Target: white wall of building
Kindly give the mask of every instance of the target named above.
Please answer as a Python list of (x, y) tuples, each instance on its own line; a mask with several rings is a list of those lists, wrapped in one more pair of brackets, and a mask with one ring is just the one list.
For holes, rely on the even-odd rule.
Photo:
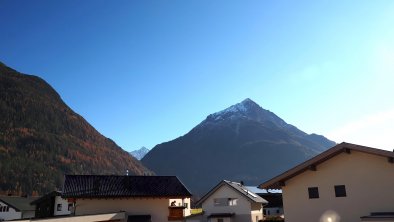
[(0, 205), (1, 207), (8, 206), (8, 212), (0, 212), (0, 220), (8, 220), (21, 219), (22, 217), (22, 213), (20, 212), (18, 212), (13, 208), (9, 206), (5, 203), (1, 201), (0, 200)]
[[(69, 208), (68, 205), (69, 204), (67, 200), (68, 199), (64, 199), (59, 196), (56, 196), (55, 198), (54, 215), (56, 216), (65, 215), (69, 215), (71, 213), (68, 208)], [(60, 204), (60, 209), (59, 207)]]
[[(220, 187), (202, 203), (202, 207), (205, 215), (206, 216), (217, 213), (235, 213), (235, 216), (231, 218), (232, 222), (240, 221), (245, 222), (256, 222), (256, 215), (258, 219), (262, 219), (262, 204), (253, 204), (245, 198), (245, 196), (236, 191), (232, 188), (228, 186), (224, 185)], [(237, 204), (234, 206), (215, 206), (214, 201), (217, 198), (237, 198)], [(216, 222), (218, 218), (212, 218), (211, 221)], [(223, 218), (225, 222), (230, 219), (230, 218)]]
[(129, 198), (119, 199), (121, 198), (112, 199), (110, 198), (106, 199), (78, 199), (76, 203), (75, 210), (75, 214), (78, 215), (96, 214), (105, 213), (124, 211), (129, 215), (151, 215), (152, 222), (164, 222), (168, 221), (169, 211), (169, 199), (163, 198)]
[[(343, 153), (339, 154), (328, 160), (318, 165), (316, 171), (308, 170), (287, 181), (283, 189), (283, 196), (284, 210), (286, 222), (313, 221), (319, 221), (323, 215), (327, 215), (322, 222), (329, 221), (329, 216), (333, 222), (334, 217), (341, 217), (340, 221), (351, 222), (359, 222), (361, 216), (368, 216), (372, 212), (394, 212), (394, 192), (392, 192), (394, 185), (394, 164), (389, 162), (387, 157), (379, 156), (351, 150), (351, 154)], [(335, 197), (334, 185), (345, 185), (346, 189), (346, 197)], [(309, 199), (308, 191), (308, 187), (318, 187), (319, 191), (319, 198), (315, 199)]]

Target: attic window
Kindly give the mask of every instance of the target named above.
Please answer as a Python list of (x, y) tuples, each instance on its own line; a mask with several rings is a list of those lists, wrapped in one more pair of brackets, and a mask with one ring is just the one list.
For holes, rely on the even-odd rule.
[(344, 197), (348, 196), (346, 194), (346, 189), (345, 185), (336, 185), (335, 187), (334, 185), (335, 192), (335, 196), (338, 197)]
[(236, 198), (215, 198), (214, 201), (214, 206), (236, 206), (238, 201), (238, 199)]
[(318, 187), (309, 187), (308, 189), (309, 199), (315, 199), (319, 198), (319, 194)]

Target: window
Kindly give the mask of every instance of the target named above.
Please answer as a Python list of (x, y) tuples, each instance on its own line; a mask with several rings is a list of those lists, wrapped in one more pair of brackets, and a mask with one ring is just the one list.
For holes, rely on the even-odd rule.
[(346, 197), (346, 189), (345, 185), (336, 185), (335, 187), (334, 185), (335, 192), (335, 196), (338, 197)]
[(309, 187), (308, 189), (309, 199), (314, 199), (319, 198), (319, 194), (318, 187)]
[(57, 211), (61, 211), (62, 209), (62, 204), (57, 204)]
[(0, 212), (9, 212), (9, 206), (0, 206)]
[(218, 217), (217, 222), (224, 222), (224, 219), (220, 218), (219, 219)]
[(228, 198), (228, 206), (236, 206), (237, 204), (238, 199), (236, 198)]
[(187, 208), (188, 208), (188, 203), (184, 203), (184, 207)]
[(226, 206), (226, 202), (227, 204), (226, 200), (228, 199), (224, 198), (215, 198), (214, 201), (214, 206)]
[(279, 214), (280, 212), (279, 208), (278, 210), (277, 208), (276, 213)]
[(73, 205), (74, 204), (70, 203), (68, 205), (68, 211), (72, 211)]
[(215, 198), (214, 201), (214, 206), (236, 206), (238, 201), (238, 199), (236, 198)]

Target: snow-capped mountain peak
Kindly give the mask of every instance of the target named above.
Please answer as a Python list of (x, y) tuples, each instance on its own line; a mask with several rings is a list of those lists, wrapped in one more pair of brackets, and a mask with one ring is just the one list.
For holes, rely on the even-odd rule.
[(215, 120), (220, 120), (235, 114), (247, 115), (247, 112), (251, 109), (255, 107), (258, 107), (262, 109), (262, 108), (258, 106), (255, 102), (248, 98), (241, 102), (231, 106), (230, 107), (218, 112), (211, 114), (210, 117)]
[(147, 154), (150, 150), (145, 147), (141, 147), (140, 149), (132, 151), (131, 153), (130, 151), (130, 155), (131, 155), (137, 159), (140, 160)]

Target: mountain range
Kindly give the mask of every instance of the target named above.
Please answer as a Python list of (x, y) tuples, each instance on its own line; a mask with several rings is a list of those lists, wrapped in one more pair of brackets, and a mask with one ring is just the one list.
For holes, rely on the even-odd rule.
[(212, 114), (186, 134), (174, 140), (157, 145), (141, 160), (143, 164), (159, 175), (177, 175), (191, 190), (194, 195), (201, 196), (221, 180), (226, 179), (234, 181), (242, 181), (246, 184), (256, 185), (310, 158), (335, 145), (335, 143), (320, 135), (314, 134), (308, 134), (295, 127), (268, 110), (264, 109), (249, 98), (224, 110)]
[(58, 93), (40, 77), (19, 73), (0, 62), (0, 193), (22, 193), (26, 194), (37, 193), (42, 194), (60, 188), (65, 174), (126, 174), (126, 169), (132, 174), (140, 175), (153, 173), (116, 144), (110, 139), (103, 136), (87, 122), (84, 118), (73, 111), (62, 100)]

